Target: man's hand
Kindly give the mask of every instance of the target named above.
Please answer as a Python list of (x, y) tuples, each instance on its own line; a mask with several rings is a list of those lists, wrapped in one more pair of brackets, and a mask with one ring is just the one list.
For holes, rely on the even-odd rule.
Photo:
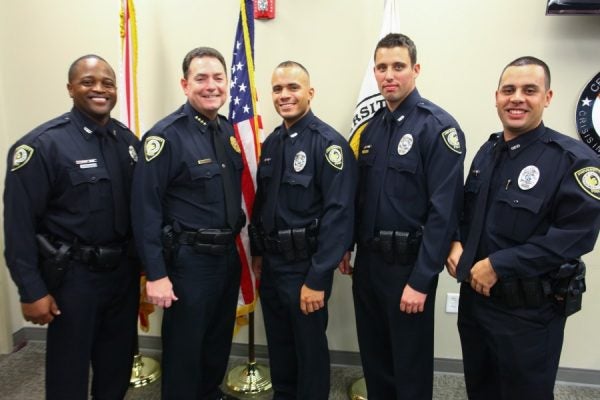
[(300, 307), (302, 312), (307, 315), (324, 307), (325, 303), (325, 291), (320, 291), (314, 290), (309, 288), (304, 284), (301, 289), (300, 296)]
[(490, 296), (490, 290), (498, 280), (498, 277), (488, 257), (477, 262), (470, 271), (470, 283), (472, 288), (477, 292), (485, 296)]
[(257, 280), (260, 280), (262, 269), (263, 257), (261, 256), (253, 256), (251, 262), (252, 269)]
[(44, 325), (52, 322), (55, 317), (61, 314), (61, 313), (53, 297), (49, 294), (31, 303), (21, 303), (22, 313), (25, 320), (40, 325)]
[(351, 264), (350, 265), (351, 252), (347, 250), (343, 256), (338, 266), (339, 271), (343, 274), (348, 275), (352, 274), (353, 270), (353, 268)]
[(408, 314), (414, 313), (423, 312), (426, 298), (427, 294), (419, 292), (415, 290), (407, 284), (404, 288), (400, 303), (400, 310)]
[(460, 241), (452, 241), (450, 249), (446, 262), (446, 267), (448, 272), (452, 277), (456, 278), (456, 270), (458, 263), (463, 251), (463, 247)]
[(173, 287), (169, 277), (165, 277), (154, 281), (147, 281), (146, 286), (147, 297), (150, 303), (151, 303), (164, 308), (169, 308), (173, 302), (178, 300), (173, 291)]

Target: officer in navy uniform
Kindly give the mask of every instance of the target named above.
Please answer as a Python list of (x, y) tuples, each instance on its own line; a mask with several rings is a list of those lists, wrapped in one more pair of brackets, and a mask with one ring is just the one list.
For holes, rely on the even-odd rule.
[(464, 190), (464, 211), (460, 240), (453, 243), (447, 262), (448, 271), (462, 283), (458, 319), (467, 392), (470, 399), (524, 399), (533, 400), (553, 398), (553, 391), (563, 339), (566, 317), (581, 307), (581, 293), (585, 290), (583, 264), (577, 259), (594, 248), (600, 226), (600, 161), (593, 151), (582, 143), (544, 126), (542, 121), (543, 111), (550, 103), (553, 93), (550, 87), (550, 72), (545, 62), (533, 57), (521, 57), (508, 64), (502, 72), (496, 94), (496, 108), (504, 130), (490, 137), (474, 158)]
[(217, 112), (225, 102), (228, 94), (227, 70), (223, 56), (214, 48), (200, 47), (190, 51), (184, 58), (181, 85), (188, 101), (177, 110), (160, 121), (144, 137), (144, 158), (135, 169), (132, 199), (132, 221), (137, 248), (147, 272), (147, 293), (149, 301), (164, 308), (162, 324), (162, 399), (230, 399), (219, 388), (225, 374), (231, 346), (241, 272), (240, 262), (234, 239), (245, 222), (241, 207), (241, 174), (243, 167), (240, 150), (231, 124)]
[(353, 290), (359, 345), (369, 400), (378, 399), (431, 399), (433, 382), (433, 353), (434, 307), (438, 276), (443, 267), (452, 236), (457, 227), (463, 180), (464, 136), (457, 122), (443, 109), (421, 97), (415, 85), (420, 70), (413, 41), (405, 35), (394, 33), (383, 37), (376, 46), (374, 75), (387, 106), (377, 111), (360, 136), (357, 151), (359, 170), (357, 217), (357, 253), (353, 275)]
[(10, 149), (4, 195), (4, 216), (7, 265), (18, 288), (24, 318), (36, 324), (48, 325), (46, 345), (46, 399), (87, 399), (90, 361), (93, 373), (91, 396), (95, 399), (123, 399), (128, 387), (135, 348), (137, 315), (139, 292), (139, 269), (129, 250), (130, 237), (129, 200), (132, 172), (137, 159), (138, 140), (127, 127), (109, 117), (117, 99), (115, 74), (109, 64), (98, 55), (86, 55), (74, 61), (69, 69), (67, 89), (74, 103), (71, 111), (45, 123), (23, 137)]
[(272, 95), (274, 107), (284, 121), (264, 142), (257, 174), (258, 189), (253, 212), (250, 233), (252, 242), (254, 272), (261, 278), (260, 292), (269, 352), (271, 376), (275, 399), (327, 399), (329, 395), (330, 367), (326, 331), (328, 320), (327, 302), (332, 290), (333, 273), (352, 242), (356, 180), (356, 164), (346, 140), (336, 131), (313, 114), (309, 106), (315, 91), (310, 86), (309, 72), (300, 63), (286, 60), (276, 67), (272, 76)]

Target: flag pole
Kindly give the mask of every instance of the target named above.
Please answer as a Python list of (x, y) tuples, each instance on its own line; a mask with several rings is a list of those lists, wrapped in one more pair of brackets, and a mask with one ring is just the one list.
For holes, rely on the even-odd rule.
[(136, 342), (134, 358), (129, 386), (137, 388), (147, 385), (158, 380), (161, 375), (160, 364), (155, 360), (148, 357), (142, 356), (139, 350), (139, 338), (136, 333)]
[(248, 314), (249, 321), (248, 328), (248, 360), (246, 364), (234, 367), (228, 372), (226, 384), (231, 391), (247, 394), (255, 394), (265, 392), (271, 390), (272, 386), (269, 368), (256, 362), (255, 354), (254, 331), (254, 310)]

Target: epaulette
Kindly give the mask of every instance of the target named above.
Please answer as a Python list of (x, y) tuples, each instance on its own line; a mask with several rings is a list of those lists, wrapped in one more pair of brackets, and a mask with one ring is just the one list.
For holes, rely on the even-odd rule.
[(114, 118), (111, 118), (111, 119), (115, 124), (124, 129), (129, 130), (131, 129), (126, 125), (120, 121)]
[(183, 111), (183, 107), (180, 107), (179, 109), (164, 118), (156, 123), (154, 127), (150, 131), (156, 131), (161, 132), (170, 126), (176, 121), (182, 118), (185, 118), (186, 116), (185, 112)]
[(40, 125), (32, 130), (27, 136), (33, 138), (38, 136), (56, 127), (62, 126), (67, 124), (71, 122), (69, 115), (69, 113), (65, 113), (65, 114), (50, 120)]
[(488, 141), (489, 142), (496, 142), (498, 141), (500, 137), (500, 133), (493, 133), (489, 136)]
[(555, 143), (564, 150), (570, 153), (579, 158), (596, 158), (597, 156), (595, 152), (587, 146), (581, 142), (573, 138), (566, 135), (560, 133), (549, 128), (546, 128), (546, 140), (549, 142), (553, 142)]
[(447, 112), (442, 108), (434, 103), (426, 99), (422, 98), (418, 103), (417, 101), (417, 107), (428, 111), (432, 115), (444, 126), (452, 126), (457, 127), (458, 125), (455, 119)]

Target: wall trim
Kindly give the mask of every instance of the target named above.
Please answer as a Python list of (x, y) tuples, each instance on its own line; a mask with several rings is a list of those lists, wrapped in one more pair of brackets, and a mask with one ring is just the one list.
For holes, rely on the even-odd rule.
[[(561, 367), (558, 371), (557, 378), (557, 383), (599, 386), (600, 378), (600, 370), (585, 369)], [(46, 338), (46, 328), (30, 327), (24, 327), (13, 334), (13, 338), (14, 348), (18, 348), (27, 341), (32, 341), (45, 342)], [(344, 366), (361, 366), (360, 356), (359, 352), (339, 351), (332, 350), (330, 353), (330, 360), (333, 365)], [(437, 373), (442, 373), (463, 374), (462, 360), (458, 359), (440, 358), (434, 358), (434, 371)], [(156, 336), (139, 335), (139, 347), (143, 353), (148, 353), (153, 357), (160, 357), (161, 347), (161, 338)], [(232, 343), (231, 356), (238, 357), (246, 357), (248, 353), (247, 344), (241, 343)], [(268, 358), (267, 345), (255, 345), (255, 354), (258, 361), (266, 362)]]

